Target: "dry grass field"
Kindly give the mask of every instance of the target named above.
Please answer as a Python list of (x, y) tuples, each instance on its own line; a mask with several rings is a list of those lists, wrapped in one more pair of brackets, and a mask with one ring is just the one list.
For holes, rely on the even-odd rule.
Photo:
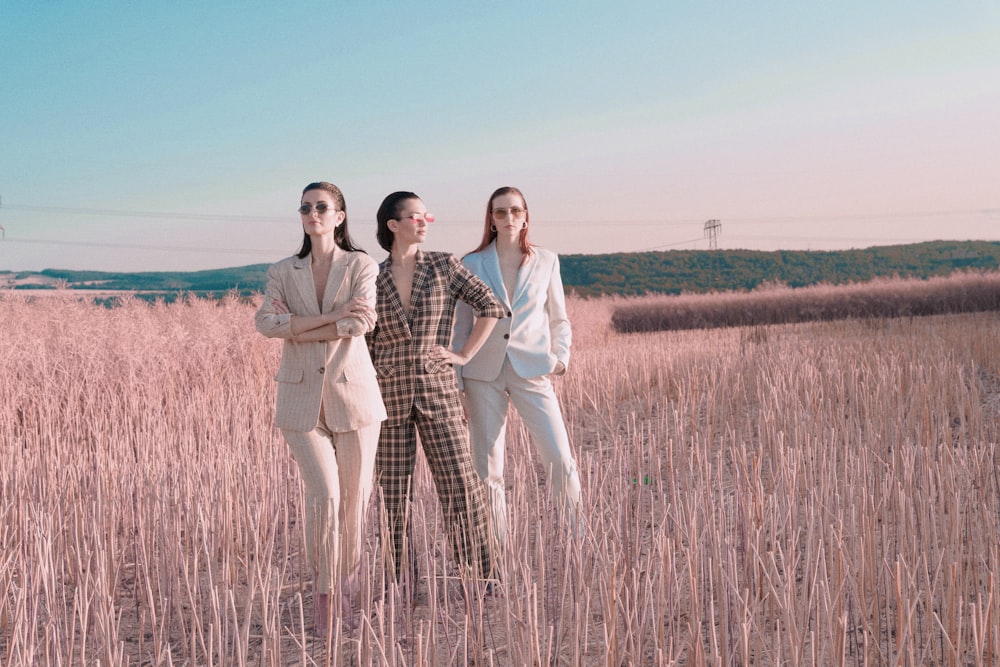
[(517, 421), (509, 436), (510, 546), (503, 564), (504, 595), (467, 601), (459, 593), (426, 465), (418, 466), (415, 534), (427, 591), (412, 607), (384, 589), (375, 503), (363, 573), (366, 600), (358, 630), (337, 632), (329, 645), (303, 629), (312, 603), (309, 578), (303, 567), (298, 473), (271, 422), (279, 344), (253, 331), (254, 303), (194, 300), (167, 305), (128, 300), (112, 309), (70, 299), (37, 299), (0, 292), (0, 665), (186, 665), (996, 665), (1000, 659), (1000, 316), (995, 313), (831, 322), (624, 335), (611, 330), (610, 313), (622, 300), (569, 300), (576, 341), (569, 374), (557, 382), (581, 468), (587, 520), (584, 536), (566, 535), (557, 522), (545, 483)]

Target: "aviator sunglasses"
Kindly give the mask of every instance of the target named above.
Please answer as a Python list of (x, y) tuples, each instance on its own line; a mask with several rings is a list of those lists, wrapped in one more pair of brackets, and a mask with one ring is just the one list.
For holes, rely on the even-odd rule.
[(495, 208), (491, 210), (492, 216), (495, 220), (502, 221), (506, 219), (509, 214), (516, 220), (522, 219), (526, 213), (526, 209), (521, 207), (511, 207), (509, 208)]

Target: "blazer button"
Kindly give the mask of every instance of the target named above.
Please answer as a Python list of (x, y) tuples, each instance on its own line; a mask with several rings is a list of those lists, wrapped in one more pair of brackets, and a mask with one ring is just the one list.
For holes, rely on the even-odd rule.
[(323, 367), (322, 367), (318, 369), (318, 371), (321, 375), (322, 374), (325, 372), (325, 368)]
[(507, 313), (507, 318), (512, 317), (512, 314), (509, 310)]
[(508, 334), (504, 334), (504, 339), (509, 339), (510, 337), (510, 335)]

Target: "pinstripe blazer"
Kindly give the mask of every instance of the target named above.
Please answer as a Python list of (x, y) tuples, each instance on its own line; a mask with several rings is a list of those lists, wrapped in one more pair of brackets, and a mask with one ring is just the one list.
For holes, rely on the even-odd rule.
[(275, 314), (271, 299), (282, 300), (295, 315), (319, 315), (333, 310), (354, 297), (361, 297), (374, 307), (376, 262), (363, 252), (345, 252), (333, 260), (321, 308), (317, 300), (310, 258), (289, 257), (269, 267), (265, 297), (255, 317), (256, 328), (262, 335), (284, 339), (280, 368), (275, 378), (278, 384), (274, 423), (278, 428), (308, 432), (317, 426), (322, 402), (327, 425), (335, 432), (349, 431), (384, 420), (386, 414), (373, 367), (363, 335), (374, 327), (374, 316), (341, 320), (337, 323), (338, 333), (343, 337), (324, 342), (298, 342), (292, 338), (289, 314)]
[(456, 299), (468, 303), (479, 317), (501, 318), (505, 312), (488, 286), (470, 272), (450, 253), (418, 251), (411, 293), (410, 312), (407, 316), (390, 270), (391, 256), (382, 262), (377, 280), (377, 324), (367, 338), (388, 414), (387, 425), (398, 425), (405, 422), (414, 406), (429, 417), (441, 420), (462, 415), (455, 374), (451, 363), (429, 360), (428, 353), (436, 346), (450, 346)]
[[(498, 377), (505, 358), (509, 359), (513, 370), (522, 378), (533, 378), (552, 373), (559, 360), (568, 368), (571, 342), (571, 326), (566, 312), (564, 292), (556, 253), (536, 246), (519, 270), (513, 294), (508, 296), (503, 280), (495, 241), (481, 251), (467, 255), (462, 263), (489, 286), (505, 306), (505, 317), (498, 322), (481, 348), (469, 362), (458, 370), (462, 378), (491, 381)], [(454, 345), (460, 348), (464, 343), (472, 329), (472, 314), (464, 304), (457, 304)]]

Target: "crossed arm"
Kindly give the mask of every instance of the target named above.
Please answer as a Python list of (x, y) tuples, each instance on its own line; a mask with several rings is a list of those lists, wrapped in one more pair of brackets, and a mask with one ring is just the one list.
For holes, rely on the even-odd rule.
[[(364, 321), (374, 317), (374, 309), (369, 305), (368, 300), (362, 297), (355, 297), (329, 312), (318, 315), (290, 315), (289, 326), (294, 340), (300, 342), (323, 342), (346, 337), (338, 326), (338, 322), (345, 320), (359, 320)], [(286, 303), (276, 298), (272, 298), (272, 306), (276, 314), (283, 314), (290, 313)], [(360, 335), (366, 332), (359, 327), (356, 333), (352, 330), (346, 335), (351, 336)]]

